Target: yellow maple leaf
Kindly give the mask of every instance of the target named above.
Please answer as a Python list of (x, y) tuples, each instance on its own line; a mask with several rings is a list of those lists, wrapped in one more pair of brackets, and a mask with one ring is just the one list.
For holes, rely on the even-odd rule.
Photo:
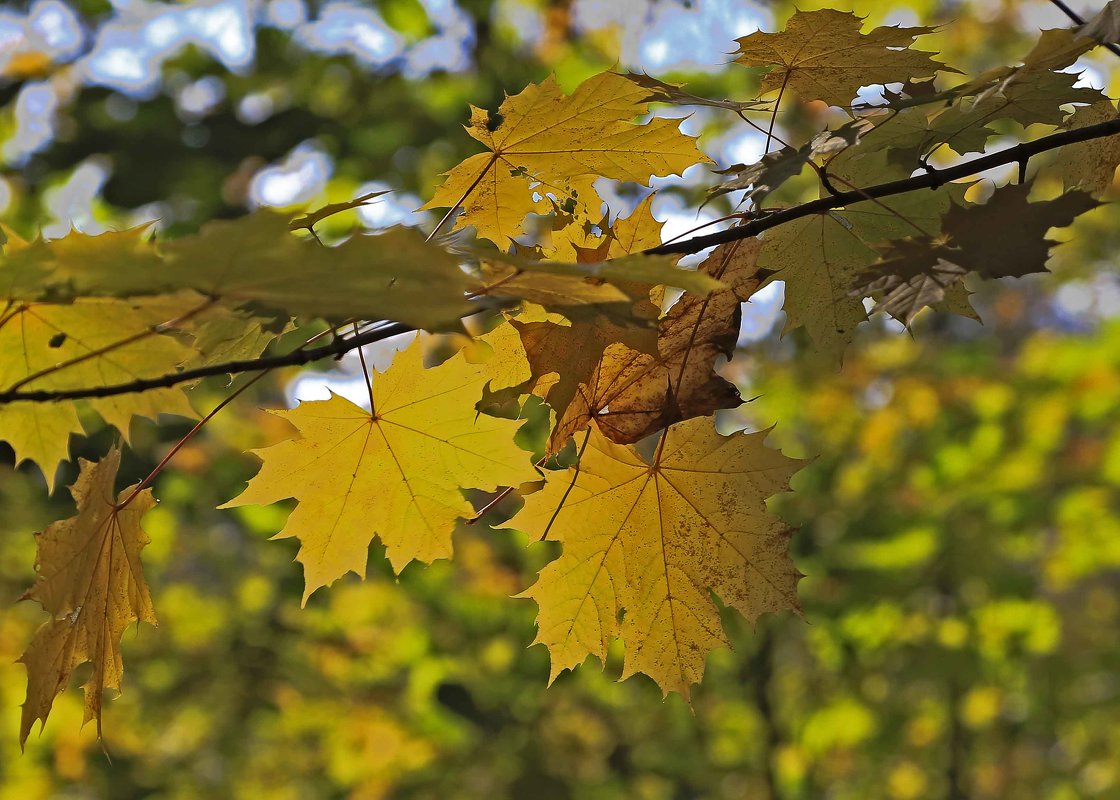
[[(12, 303), (0, 315), (0, 390), (70, 390), (118, 384), (170, 373), (193, 357), (193, 349), (164, 330), (164, 325), (206, 305), (202, 297), (186, 292), (168, 296), (127, 300), (111, 298), (83, 298), (70, 303)], [(82, 432), (74, 402), (45, 403), (18, 402), (0, 406), (0, 438), (11, 443), (19, 460), (30, 459), (39, 465), (52, 486), (57, 464), (66, 459), (67, 435)], [(81, 401), (127, 437), (132, 416), (156, 417), (162, 413), (196, 417), (181, 388), (176, 387)]]
[(483, 365), (473, 364), (460, 354), (429, 370), (422, 366), (422, 340), (397, 355), (390, 369), (372, 380), (373, 414), (337, 395), (326, 401), (305, 402), (290, 411), (274, 412), (294, 425), (300, 435), (258, 452), (263, 466), (243, 493), (223, 507), (268, 504), (291, 497), (300, 501), (277, 538), (298, 537), (301, 545), (297, 558), (304, 566), (305, 583), (304, 602), (317, 588), (329, 585), (350, 570), (364, 576), (368, 546), (375, 535), (386, 545), (388, 558), (398, 572), (414, 559), (426, 562), (450, 557), (455, 521), (474, 512), (460, 491), (463, 487), (489, 491), (539, 478), (526, 453), (512, 442), (520, 422), (480, 415), (474, 410), (489, 376)]
[(766, 93), (789, 88), (805, 100), (821, 100), (833, 106), (847, 106), (861, 86), (897, 82), (934, 75), (938, 71), (956, 71), (932, 59), (930, 53), (909, 49), (915, 37), (936, 31), (929, 27), (878, 27), (869, 34), (861, 34), (862, 18), (848, 12), (824, 9), (815, 11), (796, 11), (783, 31), (776, 33), (756, 32), (738, 39), (737, 62), (752, 67), (774, 67), (762, 77), (761, 92)]
[(621, 75), (603, 72), (581, 83), (570, 96), (564, 94), (553, 76), (502, 101), (495, 124), (488, 112), (473, 106), (468, 133), (491, 151), (472, 156), (453, 169), (425, 208), (463, 206), (456, 226), (474, 225), (479, 236), (504, 247), (519, 233), (526, 214), (547, 208), (542, 200), (534, 200), (532, 192), (573, 199), (595, 217), (599, 214), (601, 201), (591, 185), (595, 176), (646, 184), (652, 176), (678, 174), (694, 164), (711, 161), (697, 150), (694, 138), (680, 133), (678, 120), (656, 118), (637, 126), (632, 121), (647, 111), (649, 92)]
[(718, 435), (711, 419), (694, 419), (668, 428), (652, 460), (646, 460), (633, 448), (612, 444), (594, 429), (577, 467), (550, 476), (543, 490), (526, 498), (525, 507), (507, 524), (534, 537), (560, 541), (563, 554), (542, 570), (536, 583), (523, 594), (539, 604), (537, 643), (545, 643), (551, 654), (553, 679), (563, 670), (580, 664), (590, 653), (604, 660), (611, 638), (621, 637), (625, 650), (623, 678), (639, 672), (652, 676), (665, 693), (676, 691), (688, 698), (691, 686), (701, 680), (708, 652), (728, 644), (711, 593), (753, 621), (762, 613), (799, 608), (795, 587), (800, 575), (787, 555), (791, 529), (766, 510), (765, 499), (784, 490), (801, 463), (763, 445), (766, 433)]
[(38, 537), (37, 581), (24, 597), (37, 600), (53, 618), (39, 628), (20, 660), (28, 671), (28, 690), (22, 713), (20, 740), (22, 746), (37, 719), (45, 723), (56, 696), (66, 689), (73, 669), (89, 661), (94, 667), (85, 684), (85, 723), (96, 718), (100, 737), (103, 689), (120, 689), (123, 670), (119, 643), (124, 630), (132, 621), (157, 622), (139, 556), (149, 539), (140, 526), (141, 517), (156, 504), (148, 489), (134, 495), (134, 487), (115, 494), (113, 490), (121, 455), (116, 448), (96, 463), (80, 460), (80, 474), (71, 490), (77, 504), (77, 516), (51, 524)]

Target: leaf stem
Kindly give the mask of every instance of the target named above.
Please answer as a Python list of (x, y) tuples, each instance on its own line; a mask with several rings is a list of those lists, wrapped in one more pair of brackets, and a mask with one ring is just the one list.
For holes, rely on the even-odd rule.
[(570, 484), (565, 491), (556, 508), (538, 541), (543, 541), (547, 538), (550, 531), (574, 487), (580, 473), (582, 465), (582, 457), (590, 439), (592, 431), (589, 423), (585, 438), (577, 454), (577, 458)]
[(783, 97), (787, 87), (791, 72), (787, 71), (785, 75), (776, 100), (770, 120), (768, 128), (766, 141), (764, 149), (764, 153), (768, 153), (773, 135), (777, 117)]
[(134, 489), (125, 500), (117, 504), (114, 508), (116, 512), (123, 510), (146, 488), (150, 485), (176, 455), (199, 431), (225, 407), (271, 371), (269, 368), (261, 371), (225, 398), (213, 409), (197, 422), (189, 432), (176, 443), (156, 466)]
[[(376, 418), (376, 411), (372, 386), (372, 379), (364, 355), (363, 347), (358, 347), (357, 349), (364, 381), (367, 389), (368, 397), (370, 404), (370, 413), (372, 418)], [(359, 333), (359, 327), (357, 321), (353, 325), (353, 332), (356, 337)]]
[(494, 152), (484, 168), (453, 206), (448, 210), (425, 239), (426, 242), (430, 242), (442, 228), (445, 224), (462, 205), (497, 161), (499, 154)]

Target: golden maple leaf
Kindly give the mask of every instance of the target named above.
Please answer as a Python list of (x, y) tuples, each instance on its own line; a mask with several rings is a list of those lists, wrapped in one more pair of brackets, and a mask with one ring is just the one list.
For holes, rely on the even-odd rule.
[[(205, 306), (203, 297), (184, 291), (175, 295), (129, 300), (110, 298), (83, 298), (70, 303), (12, 303), (0, 315), (0, 389), (43, 390), (55, 391), (112, 385), (171, 373), (194, 356), (193, 349), (167, 332), (165, 325)], [(19, 460), (30, 459), (39, 465), (51, 485), (58, 463), (67, 459), (67, 436), (82, 433), (75, 402), (34, 403), (21, 401), (0, 406), (0, 439), (10, 442)], [(192, 417), (197, 416), (180, 387), (82, 400), (127, 439), (133, 416), (154, 418), (163, 413)]]
[(956, 71), (932, 59), (930, 53), (909, 49), (915, 37), (934, 32), (934, 27), (878, 27), (869, 34), (861, 33), (862, 19), (854, 14), (829, 9), (814, 11), (796, 11), (782, 32), (774, 33), (756, 32), (738, 39), (737, 62), (752, 67), (774, 67), (762, 77), (761, 92), (766, 93), (786, 88), (793, 91), (804, 100), (821, 100), (833, 106), (847, 106), (861, 86), (897, 82), (934, 75), (938, 71)]
[(765, 498), (789, 489), (789, 480), (801, 463), (763, 445), (766, 433), (718, 435), (711, 419), (695, 419), (668, 428), (652, 460), (646, 460), (633, 448), (612, 444), (592, 427), (588, 444), (576, 468), (549, 476), (543, 491), (527, 496), (525, 506), (507, 525), (537, 538), (560, 541), (562, 555), (542, 570), (536, 583), (523, 594), (539, 604), (537, 643), (546, 644), (552, 656), (552, 678), (593, 654), (604, 660), (611, 638), (621, 637), (625, 650), (623, 678), (639, 672), (650, 675), (666, 693), (676, 691), (688, 698), (691, 686), (701, 680), (709, 651), (728, 645), (711, 592), (752, 621), (765, 612), (799, 608), (795, 587), (800, 577), (787, 553), (792, 530), (766, 510)]
[(473, 106), (468, 133), (491, 151), (474, 155), (452, 169), (425, 208), (463, 206), (456, 226), (474, 225), (479, 236), (504, 247), (519, 233), (526, 214), (546, 208), (544, 202), (533, 198), (534, 193), (573, 199), (595, 217), (599, 214), (601, 201), (591, 185), (596, 177), (647, 184), (650, 177), (681, 173), (693, 164), (710, 162), (696, 147), (694, 138), (680, 133), (678, 120), (656, 118), (637, 126), (631, 120), (647, 112), (649, 91), (619, 74), (601, 73), (581, 83), (570, 96), (564, 94), (553, 76), (503, 101), (494, 120), (488, 112)]
[(299, 436), (259, 451), (263, 465), (243, 493), (223, 507), (273, 503), (290, 497), (300, 501), (277, 538), (298, 537), (301, 545), (297, 558), (304, 566), (304, 603), (317, 588), (329, 585), (350, 570), (364, 576), (368, 546), (375, 535), (386, 545), (388, 558), (398, 572), (414, 559), (426, 562), (451, 557), (454, 522), (473, 513), (460, 489), (471, 488), (493, 491), (500, 486), (514, 486), (539, 478), (529, 461), (530, 455), (512, 442), (520, 422), (477, 414), (475, 406), (489, 377), (483, 366), (471, 363), (460, 353), (432, 370), (423, 368), (422, 340), (397, 355), (390, 369), (372, 378), (372, 413), (340, 397), (303, 403), (289, 411), (274, 412), (297, 428)]
[(85, 722), (96, 719), (100, 737), (103, 689), (120, 689), (123, 670), (119, 642), (126, 627), (134, 620), (157, 624), (139, 555), (149, 539), (140, 526), (141, 517), (156, 504), (148, 489), (135, 493), (134, 487), (115, 494), (113, 490), (121, 455), (116, 448), (96, 463), (81, 460), (79, 477), (71, 490), (77, 504), (77, 516), (51, 524), (38, 537), (37, 581), (24, 597), (37, 600), (53, 617), (40, 628), (20, 660), (28, 671), (28, 690), (22, 713), (20, 740), (22, 746), (37, 719), (45, 723), (56, 696), (66, 689), (73, 669), (86, 662), (92, 662), (94, 668), (85, 683)]

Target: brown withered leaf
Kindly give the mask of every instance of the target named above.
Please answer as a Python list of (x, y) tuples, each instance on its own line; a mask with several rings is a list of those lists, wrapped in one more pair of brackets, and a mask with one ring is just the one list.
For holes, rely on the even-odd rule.
[(135, 620), (157, 624), (139, 553), (149, 540), (140, 526), (141, 517), (156, 504), (149, 490), (141, 491), (121, 508), (136, 489), (126, 489), (118, 495), (112, 491), (120, 462), (120, 449), (114, 449), (98, 462), (80, 461), (80, 475), (71, 490), (77, 504), (76, 516), (52, 524), (38, 535), (37, 581), (24, 597), (38, 601), (53, 617), (40, 627), (21, 659), (28, 672), (27, 696), (23, 705), (20, 740), (22, 746), (37, 719), (45, 723), (56, 696), (67, 688), (73, 669), (89, 661), (94, 667), (85, 684), (85, 722), (96, 719), (100, 737), (103, 690), (120, 689), (123, 670), (119, 641), (126, 627)]
[[(654, 348), (636, 346), (617, 340), (595, 351), (596, 359), (580, 362), (586, 369), (572, 394), (570, 383), (564, 387), (564, 405), (553, 405), (557, 418), (550, 440), (550, 451), (558, 451), (572, 435), (594, 421), (605, 436), (619, 443), (632, 443), (676, 421), (712, 414), (716, 409), (737, 407), (741, 402), (737, 389), (713, 371), (717, 358), (731, 355), (738, 335), (741, 304), (760, 286), (756, 262), (761, 243), (751, 239), (720, 246), (697, 270), (717, 278), (726, 286), (704, 297), (685, 294), (658, 323)], [(543, 375), (549, 364), (547, 343), (531, 341), (523, 336), (526, 352), (535, 372)], [(552, 404), (551, 394), (543, 395)], [(549, 392), (557, 391), (548, 383)]]
[(559, 452), (573, 432), (587, 424), (588, 386), (596, 384), (608, 351), (616, 352), (621, 349), (653, 358), (657, 350), (657, 331), (652, 325), (646, 328), (620, 324), (601, 315), (584, 319), (578, 318), (568, 325), (551, 322), (521, 322), (516, 319), (510, 321), (519, 333), (532, 372), (527, 390), (542, 397), (556, 413), (557, 421), (549, 441), (549, 452)]
[[(558, 421), (549, 440), (549, 452), (559, 451), (572, 433), (588, 423), (588, 387), (597, 383), (607, 351), (643, 354), (653, 361), (658, 353), (657, 318), (660, 308), (652, 302), (648, 285), (627, 286), (623, 280), (615, 284), (625, 290), (628, 301), (625, 314), (614, 314), (609, 305), (564, 308), (566, 320), (531, 318), (529, 322), (515, 317), (509, 321), (519, 334), (530, 369), (530, 379), (510, 391), (517, 393), (532, 393), (544, 399), (554, 410)], [(651, 198), (646, 198), (629, 217), (601, 226), (604, 234), (600, 236), (589, 234), (580, 226), (567, 226), (553, 232), (549, 254), (582, 262), (597, 262), (608, 257), (625, 264), (628, 255), (660, 244), (662, 225), (651, 214)], [(723, 286), (705, 271), (690, 273), (708, 285)]]
[(617, 346), (608, 348), (592, 382), (581, 391), (579, 407), (574, 404), (557, 428), (580, 429), (583, 415), (594, 419), (598, 428), (612, 441), (631, 444), (672, 423), (738, 406), (742, 400), (736, 387), (714, 372), (718, 358), (732, 356), (740, 328), (741, 306), (760, 286), (757, 258), (762, 242), (753, 238), (719, 246), (698, 269), (719, 279), (727, 286), (705, 298), (685, 294), (659, 322), (656, 356)]

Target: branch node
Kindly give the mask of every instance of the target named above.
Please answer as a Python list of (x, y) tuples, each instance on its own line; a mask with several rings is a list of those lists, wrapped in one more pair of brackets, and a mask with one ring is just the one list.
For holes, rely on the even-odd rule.
[(834, 196), (838, 196), (842, 193), (836, 189), (829, 178), (826, 167), (820, 166), (810, 160), (808, 163), (816, 172), (824, 189)]
[(930, 189), (935, 191), (941, 188), (947, 181), (940, 177), (940, 170), (930, 165), (926, 157), (919, 157), (919, 165), (931, 178)]

